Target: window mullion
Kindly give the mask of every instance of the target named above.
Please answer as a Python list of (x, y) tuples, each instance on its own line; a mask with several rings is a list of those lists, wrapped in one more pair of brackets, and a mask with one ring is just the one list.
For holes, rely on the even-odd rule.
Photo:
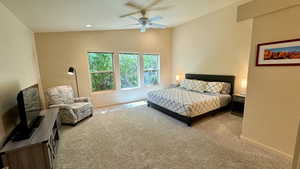
[(140, 78), (140, 86), (143, 87), (145, 86), (144, 81), (144, 61), (143, 54), (139, 54), (139, 59), (140, 57), (139, 61), (140, 69), (139, 68), (140, 72), (139, 70)]
[(161, 82), (160, 83), (161, 78), (160, 80), (161, 77), (160, 72), (160, 57), (161, 59), (160, 55), (157, 56), (158, 58), (157, 57), (158, 61), (158, 66), (157, 64), (158, 70), (157, 69), (158, 73), (158, 86)]
[(114, 56), (115, 60), (114, 61), (115, 65), (114, 63), (115, 67), (115, 80), (116, 90), (120, 90), (121, 88), (121, 78), (120, 71), (119, 54), (120, 53), (116, 52), (114, 53), (115, 57)]
[(89, 72), (93, 74), (96, 73), (113, 73), (115, 71), (111, 70), (113, 71), (99, 71)]

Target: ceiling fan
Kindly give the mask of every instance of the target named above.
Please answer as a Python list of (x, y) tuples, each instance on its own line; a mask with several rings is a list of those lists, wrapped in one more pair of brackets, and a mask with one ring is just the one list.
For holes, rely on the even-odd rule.
[[(162, 17), (161, 16), (157, 16), (149, 18), (146, 15), (148, 11), (153, 11), (164, 10), (169, 8), (171, 7), (158, 7), (154, 8), (154, 6), (161, 2), (163, 0), (154, 0), (154, 1), (146, 6), (142, 6), (131, 1), (132, 2), (127, 2), (125, 5), (132, 8), (136, 9), (138, 11), (133, 12), (120, 16), (122, 18), (127, 17), (131, 17), (129, 18), (133, 19), (139, 23), (135, 24), (131, 24), (133, 25), (140, 26), (140, 31), (143, 32), (147, 32), (145, 31), (149, 28), (159, 28), (163, 29), (166, 28), (166, 25), (165, 25), (154, 23), (154, 21), (158, 21), (162, 19)], [(140, 18), (133, 17), (132, 15), (139, 14), (139, 13), (143, 16)]]

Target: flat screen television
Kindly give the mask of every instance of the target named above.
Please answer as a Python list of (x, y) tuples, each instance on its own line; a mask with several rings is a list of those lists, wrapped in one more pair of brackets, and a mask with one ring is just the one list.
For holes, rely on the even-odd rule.
[(30, 137), (33, 129), (38, 124), (36, 124), (40, 119), (40, 111), (42, 110), (42, 106), (40, 97), (38, 84), (36, 84), (32, 86), (27, 88), (20, 91), (17, 96), (17, 100), (20, 118), (20, 123), (18, 127), (16, 136), (15, 140), (20, 140), (25, 139)]

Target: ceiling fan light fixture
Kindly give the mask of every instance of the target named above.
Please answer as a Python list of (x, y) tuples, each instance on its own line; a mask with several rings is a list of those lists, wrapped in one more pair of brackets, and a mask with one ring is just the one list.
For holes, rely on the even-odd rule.
[(90, 28), (94, 26), (90, 24), (88, 24), (84, 26), (87, 28)]
[(146, 27), (141, 27), (140, 32), (144, 33), (145, 31), (146, 33)]
[[(140, 28), (140, 32), (146, 32), (147, 29), (155, 28), (158, 29), (165, 29), (166, 27), (166, 25), (161, 24), (153, 23), (155, 20), (155, 22), (163, 19), (163, 17), (159, 16), (150, 17), (150, 19), (146, 14), (153, 9), (156, 10), (164, 10), (169, 8), (170, 7), (152, 8), (155, 6), (159, 3), (163, 1), (164, 0), (150, 0), (152, 1), (149, 5), (145, 6), (142, 6), (131, 1), (127, 2), (125, 5), (131, 8), (138, 10), (133, 12), (120, 16), (121, 18), (126, 17), (128, 17), (136, 21), (138, 23), (136, 24), (130, 24), (133, 25), (138, 25)], [(131, 16), (139, 13), (143, 16), (139, 18), (137, 18), (133, 16)]]

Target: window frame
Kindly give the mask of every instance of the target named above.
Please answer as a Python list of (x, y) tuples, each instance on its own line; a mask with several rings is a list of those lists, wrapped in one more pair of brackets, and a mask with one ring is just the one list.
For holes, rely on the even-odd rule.
[[(116, 73), (115, 69), (116, 71), (115, 58), (115, 53), (113, 52), (101, 52), (93, 51), (89, 51), (87, 52), (88, 60), (88, 67), (90, 82), (91, 92), (93, 93), (102, 92), (113, 91), (117, 89), (116, 82)], [(111, 54), (112, 56), (112, 70), (110, 71), (98, 71), (92, 72), (90, 68), (89, 55), (89, 53), (94, 53), (107, 54)], [(113, 88), (104, 90), (93, 91), (92, 76), (92, 74), (102, 74), (105, 73), (112, 73), (113, 79)]]
[[(161, 83), (161, 54), (159, 53), (151, 53), (135, 52), (115, 51), (101, 51), (89, 50), (91, 51), (87, 51), (88, 65), (88, 70), (89, 74), (90, 82), (91, 93), (100, 93), (129, 90), (139, 89), (145, 87), (150, 87), (159, 86)], [(138, 59), (137, 63), (138, 85), (137, 87), (129, 88), (121, 88), (121, 77), (120, 54), (130, 54), (137, 55)], [(97, 53), (112, 54), (112, 70), (110, 71), (99, 71), (91, 72), (90, 68), (89, 57), (88, 53)], [(105, 73), (112, 73), (113, 77), (113, 87), (112, 89), (93, 91), (92, 76), (92, 74), (96, 73), (100, 73), (98, 74)], [(158, 68), (156, 69), (144, 69), (144, 55), (157, 55), (158, 57)], [(158, 83), (156, 84), (152, 84), (146, 85), (144, 81), (144, 73), (151, 70), (155, 70), (158, 71)]]
[[(147, 87), (155, 86), (159, 86), (161, 82), (161, 73), (160, 75), (161, 71), (160, 63), (161, 55), (158, 53), (143, 53), (142, 56), (143, 64), (142, 62), (143, 66), (142, 68), (143, 72), (143, 85)], [(158, 68), (156, 69), (145, 69), (145, 65), (144, 58), (145, 55), (157, 55), (158, 57)], [(152, 71), (150, 70), (154, 70), (158, 71), (158, 83), (156, 84), (152, 84), (146, 85), (144, 79), (144, 73), (148, 71)]]
[[(142, 80), (141, 82), (141, 57), (139, 52), (117, 52), (118, 64), (117, 63), (118, 67), (118, 73), (117, 75), (118, 79), (117, 79), (119, 83), (118, 88), (120, 90), (131, 90), (140, 88), (144, 85), (141, 84)], [(137, 57), (137, 73), (138, 81), (138, 85), (137, 87), (127, 88), (122, 88), (121, 85), (121, 71), (120, 60), (120, 56), (121, 54), (136, 55), (137, 55), (138, 59)]]

